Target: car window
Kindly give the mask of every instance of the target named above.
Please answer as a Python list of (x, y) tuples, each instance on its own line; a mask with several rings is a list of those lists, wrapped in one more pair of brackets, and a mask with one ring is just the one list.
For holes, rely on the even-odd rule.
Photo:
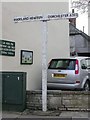
[(87, 67), (87, 63), (85, 59), (81, 60), (81, 67), (82, 69), (86, 69)]
[(87, 58), (86, 61), (87, 68), (90, 69), (90, 58)]
[(75, 68), (75, 61), (77, 60), (73, 59), (53, 59), (53, 61), (52, 59), (48, 68), (51, 69), (61, 69), (64, 70), (62, 69), (67, 70), (74, 70)]

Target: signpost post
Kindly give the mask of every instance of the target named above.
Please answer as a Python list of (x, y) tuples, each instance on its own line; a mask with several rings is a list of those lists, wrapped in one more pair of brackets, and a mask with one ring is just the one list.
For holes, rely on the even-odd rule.
[(47, 111), (47, 22), (51, 20), (60, 20), (74, 18), (78, 17), (78, 14), (76, 13), (65, 13), (61, 14), (49, 14), (45, 16), (40, 15), (34, 16), (29, 16), (15, 17), (14, 20), (15, 23), (24, 22), (29, 22), (33, 21), (31, 22), (38, 21), (42, 21), (43, 23), (43, 34), (42, 49), (42, 109), (44, 112)]

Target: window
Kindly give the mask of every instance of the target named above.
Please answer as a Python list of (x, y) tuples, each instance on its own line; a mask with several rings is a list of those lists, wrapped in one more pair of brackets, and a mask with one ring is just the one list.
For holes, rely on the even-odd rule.
[(75, 61), (77, 60), (69, 59), (53, 59), (50, 63), (49, 67), (47, 68), (52, 69), (59, 69), (64, 70), (62, 69), (67, 70), (74, 70), (75, 68)]
[(86, 69), (87, 68), (87, 64), (85, 59), (81, 60), (81, 67), (82, 69)]
[(86, 62), (87, 68), (89, 68), (90, 70), (90, 59), (88, 58), (87, 57)]

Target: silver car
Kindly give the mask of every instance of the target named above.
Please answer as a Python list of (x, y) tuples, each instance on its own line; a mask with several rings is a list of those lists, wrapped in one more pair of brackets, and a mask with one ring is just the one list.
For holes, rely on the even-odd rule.
[(87, 91), (89, 91), (90, 89), (90, 57), (70, 57), (72, 58), (52, 59), (50, 62), (48, 68), (48, 73), (47, 78), (48, 76), (47, 85), (48, 89), (68, 89), (72, 90), (77, 89), (79, 90), (80, 89)]

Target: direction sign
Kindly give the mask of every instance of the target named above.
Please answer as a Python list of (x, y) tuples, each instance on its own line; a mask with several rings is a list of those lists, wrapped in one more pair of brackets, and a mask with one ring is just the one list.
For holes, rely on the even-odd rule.
[(44, 16), (40, 15), (34, 16), (27, 16), (15, 17), (14, 20), (15, 23), (22, 22), (36, 21), (45, 21), (46, 20), (47, 21), (52, 20), (65, 19), (75, 18), (78, 17), (78, 13), (64, 13), (62, 14), (49, 14)]
[(54, 20), (61, 20), (65, 19), (76, 18), (78, 17), (78, 13), (64, 13), (62, 14), (50, 14), (42, 16), (42, 15), (33, 16), (29, 16), (15, 17), (14, 20), (15, 23), (23, 22), (42, 21), (43, 23), (43, 29), (42, 27), (43, 32), (43, 36), (42, 49), (42, 107), (43, 111), (47, 111), (47, 21)]

